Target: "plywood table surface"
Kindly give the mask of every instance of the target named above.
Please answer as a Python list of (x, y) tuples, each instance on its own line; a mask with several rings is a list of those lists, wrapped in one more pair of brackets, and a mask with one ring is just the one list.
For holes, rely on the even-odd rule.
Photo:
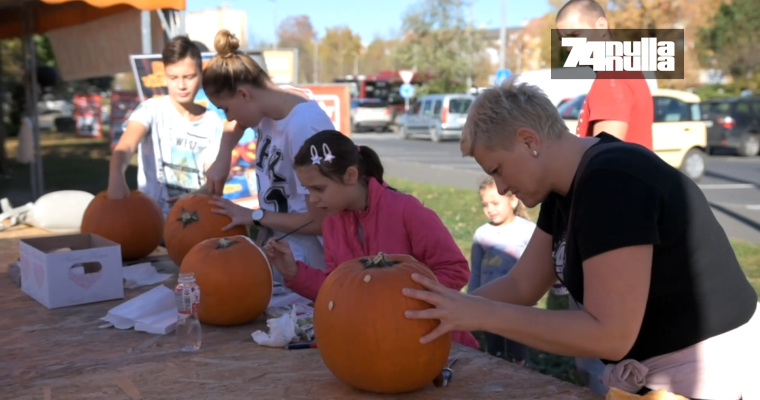
[[(339, 382), (324, 365), (316, 349), (290, 351), (259, 346), (250, 338), (253, 331), (267, 329), (263, 318), (245, 326), (222, 328), (204, 325), (201, 351), (183, 354), (177, 350), (175, 334), (154, 335), (132, 330), (103, 329), (101, 318), (122, 300), (49, 310), (22, 292), (7, 275), (6, 266), (18, 259), (18, 238), (0, 240), (0, 370), (0, 398), (5, 399), (287, 399), (364, 399), (387, 398), (424, 399), (602, 399), (587, 390), (460, 345), (453, 346), (452, 355), (458, 357), (452, 382), (447, 387), (437, 388), (431, 385), (419, 391), (402, 395), (384, 396), (358, 391)], [(126, 301), (150, 288), (125, 289)], [(170, 288), (176, 283), (176, 277), (163, 282)]]

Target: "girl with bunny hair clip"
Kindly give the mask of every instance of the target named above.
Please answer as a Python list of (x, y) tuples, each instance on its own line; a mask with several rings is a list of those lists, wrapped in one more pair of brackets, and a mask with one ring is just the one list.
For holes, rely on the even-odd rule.
[[(264, 250), (273, 266), (284, 278), (285, 285), (307, 299), (315, 300), (319, 290), (328, 275), (345, 261), (378, 253), (410, 255), (429, 267), (442, 285), (460, 291), (468, 282), (470, 273), (467, 261), (448, 230), (435, 212), (425, 207), (413, 196), (396, 191), (383, 181), (383, 167), (377, 154), (369, 147), (355, 145), (351, 139), (336, 130), (324, 130), (308, 138), (295, 156), (295, 171), (301, 183), (308, 189), (312, 206), (325, 215), (322, 225), (325, 270), (323, 271), (295, 258), (288, 243), (283, 241), (269, 240)], [(453, 340), (477, 349), (480, 345), (470, 332), (454, 331)]]

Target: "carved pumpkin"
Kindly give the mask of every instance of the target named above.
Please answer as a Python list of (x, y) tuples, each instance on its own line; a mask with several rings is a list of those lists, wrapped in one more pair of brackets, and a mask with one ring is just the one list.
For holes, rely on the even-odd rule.
[(327, 278), (319, 291), (314, 308), (314, 331), (319, 351), (327, 368), (341, 381), (356, 388), (378, 393), (402, 393), (420, 389), (432, 383), (445, 366), (452, 344), (451, 333), (447, 334), (428, 344), (420, 344), (420, 338), (434, 330), (439, 321), (407, 319), (404, 311), (427, 309), (432, 306), (428, 303), (407, 297), (402, 294), (403, 287), (425, 289), (411, 279), (411, 274), (415, 272), (432, 279), (436, 279), (431, 270), (409, 255), (386, 255), (381, 253), (373, 258), (361, 258), (347, 261), (334, 270)]
[(167, 217), (164, 234), (165, 246), (170, 257), (176, 265), (180, 266), (186, 254), (197, 244), (207, 239), (238, 235), (248, 236), (247, 228), (241, 226), (237, 226), (225, 232), (221, 230), (232, 221), (228, 216), (211, 212), (216, 207), (209, 204), (213, 197), (205, 195), (190, 195), (181, 198), (173, 205)]
[(154, 251), (161, 243), (164, 227), (164, 218), (163, 213), (155, 200), (146, 194), (137, 190), (133, 190), (128, 197), (121, 199), (108, 199), (107, 191), (103, 191), (96, 195), (85, 210), (80, 230), (84, 233), (95, 234), (120, 244), (122, 260), (134, 260), (146, 257)]
[(201, 289), (201, 299), (198, 310), (200, 322), (207, 324), (225, 326), (245, 324), (253, 321), (265, 311), (271, 299), (273, 288), (273, 278), (269, 263), (262, 250), (247, 236), (237, 236), (207, 239), (193, 247), (186, 255), (180, 268), (180, 273), (194, 273), (196, 282)]

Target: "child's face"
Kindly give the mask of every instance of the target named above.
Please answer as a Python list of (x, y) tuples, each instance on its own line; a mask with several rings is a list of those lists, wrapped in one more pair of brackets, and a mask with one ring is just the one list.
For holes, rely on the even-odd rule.
[(201, 86), (201, 71), (198, 67), (197, 63), (189, 56), (178, 62), (165, 66), (165, 77), (169, 96), (175, 101), (180, 104), (189, 104), (194, 102), (195, 97)]
[(514, 196), (503, 196), (498, 193), (496, 186), (491, 186), (480, 192), (483, 209), (485, 214), (494, 225), (499, 225), (511, 219), (514, 213), (513, 211), (517, 204), (518, 199)]
[(350, 207), (349, 200), (351, 197), (351, 191), (354, 185), (345, 184), (329, 178), (325, 176), (321, 173), (316, 165), (310, 165), (296, 168), (296, 174), (302, 185), (309, 190), (309, 202), (323, 212), (330, 214), (336, 214), (342, 212)]

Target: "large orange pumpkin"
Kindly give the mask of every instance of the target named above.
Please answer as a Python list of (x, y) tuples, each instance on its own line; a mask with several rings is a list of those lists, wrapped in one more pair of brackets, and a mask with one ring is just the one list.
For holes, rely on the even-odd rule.
[(197, 244), (207, 239), (238, 235), (248, 235), (247, 229), (242, 226), (237, 226), (225, 232), (221, 230), (232, 221), (228, 216), (211, 212), (215, 207), (210, 204), (211, 196), (197, 194), (180, 198), (172, 207), (167, 217), (164, 233), (165, 246), (170, 257), (176, 265), (180, 266), (186, 254)]
[(194, 273), (196, 281), (201, 290), (201, 299), (198, 311), (200, 321), (212, 325), (231, 326), (252, 322), (264, 312), (270, 301), (273, 289), (273, 278), (269, 263), (262, 250), (247, 236), (237, 236), (207, 239), (193, 247), (185, 257), (180, 268), (180, 273)]
[(373, 258), (360, 258), (344, 262), (328, 276), (318, 294), (314, 308), (314, 331), (319, 351), (327, 368), (340, 380), (356, 388), (378, 393), (402, 393), (420, 389), (430, 384), (442, 371), (448, 358), (452, 344), (451, 333), (445, 335), (428, 344), (420, 344), (420, 338), (429, 333), (438, 325), (439, 321), (408, 319), (405, 315), (405, 310), (418, 310), (431, 308), (431, 304), (404, 296), (401, 290), (406, 287), (424, 289), (410, 278), (415, 272), (432, 279), (437, 279), (429, 268), (408, 255), (386, 255), (382, 253)]
[(127, 198), (119, 199), (109, 199), (106, 191), (101, 192), (95, 196), (88, 206), (85, 211), (80, 229), (82, 233), (89, 233), (98, 235), (120, 244), (122, 259), (127, 260), (134, 260), (146, 257), (154, 251), (161, 243), (164, 227), (164, 218), (163, 213), (156, 201), (144, 193), (134, 189)]

